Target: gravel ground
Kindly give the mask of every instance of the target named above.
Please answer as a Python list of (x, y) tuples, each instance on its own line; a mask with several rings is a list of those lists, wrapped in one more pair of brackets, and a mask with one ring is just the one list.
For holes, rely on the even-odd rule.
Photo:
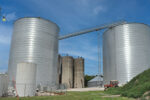
[(88, 88), (75, 88), (67, 89), (67, 91), (79, 91), (81, 92), (84, 91), (82, 92), (87, 91), (104, 91), (104, 88), (100, 87), (92, 87)]

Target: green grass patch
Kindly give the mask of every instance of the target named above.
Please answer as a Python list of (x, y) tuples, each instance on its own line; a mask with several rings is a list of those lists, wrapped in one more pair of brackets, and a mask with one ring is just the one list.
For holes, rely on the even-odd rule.
[[(122, 97), (102, 97), (106, 95), (108, 94), (106, 94), (102, 91), (94, 91), (92, 92), (67, 92), (67, 93), (66, 95), (54, 96), (47, 96), (33, 97), (20, 98), (20, 100), (134, 100), (134, 99)], [(0, 100), (17, 100), (17, 98), (0, 98)]]
[(116, 94), (121, 94), (122, 96), (129, 97), (137, 98), (142, 97), (145, 92), (150, 91), (150, 69), (147, 70), (133, 78), (130, 82), (123, 86), (124, 87), (112, 88), (108, 89), (105, 93)]

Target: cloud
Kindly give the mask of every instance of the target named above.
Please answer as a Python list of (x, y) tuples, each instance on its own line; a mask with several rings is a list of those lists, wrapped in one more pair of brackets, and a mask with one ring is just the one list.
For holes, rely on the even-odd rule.
[(17, 19), (16, 13), (14, 12), (4, 15), (6, 16), (6, 20), (9, 21), (15, 21), (13, 20)]
[(93, 13), (96, 15), (100, 13), (101, 12), (103, 12), (107, 10), (102, 6), (98, 6), (93, 9)]
[[(102, 2), (104, 0), (71, 0), (54, 0), (56, 1), (48, 0), (38, 0), (38, 3), (37, 0), (26, 0), (24, 1), (19, 1), (22, 7), (24, 7), (26, 11), (24, 12), (28, 12), (30, 13), (26, 14), (23, 12), (19, 12), (21, 16), (21, 14), (26, 16), (31, 15), (36, 16), (40, 16), (49, 19), (53, 21), (59, 25), (61, 30), (61, 36), (62, 34), (63, 33), (68, 33), (73, 32), (97, 25), (96, 23), (100, 24), (103, 23), (104, 19), (99, 16), (100, 13), (100, 16), (102, 11), (103, 13), (105, 6)], [(69, 55), (77, 57), (77, 56), (81, 56), (85, 58), (85, 60), (86, 74), (88, 71), (91, 72), (91, 69), (89, 70), (86, 68), (90, 68), (95, 69), (95, 67), (97, 63), (97, 46), (95, 40), (96, 39), (95, 35), (89, 36), (91, 35), (84, 35), (82, 38), (82, 36), (75, 39), (75, 38), (68, 39), (66, 40), (62, 40), (59, 47), (60, 47), (59, 52), (63, 54), (67, 54), (68, 53)], [(4, 40), (8, 40), (10, 41), (8, 36), (3, 34), (4, 33), (10, 33), (5, 31), (7, 30), (3, 31), (0, 30), (0, 39), (2, 39), (0, 42), (1, 43), (5, 44), (9, 43), (8, 44), (10, 43)], [(8, 21), (15, 19), (16, 15), (15, 13), (11, 13), (7, 15)], [(36, 5), (36, 10), (35, 8)], [(83, 37), (85, 36), (86, 38)]]
[[(78, 8), (75, 9), (84, 9), (83, 13), (84, 12), (87, 14), (91, 15), (91, 13), (94, 13), (94, 16), (100, 13), (101, 11), (101, 13), (105, 11), (106, 11), (106, 6), (102, 3), (105, 1), (101, 0), (95, 0), (93, 3), (93, 0), (76, 0), (78, 5)], [(82, 11), (80, 10), (79, 10), (80, 12)]]
[[(105, 23), (106, 20), (103, 20), (103, 18), (101, 18), (102, 13), (105, 11), (106, 11), (107, 6), (105, 5), (104, 0), (71, 0), (57, 0), (53, 1), (49, 0), (44, 0), (44, 3), (43, 0), (38, 0), (38, 3), (37, 0), (24, 0), (26, 1), (20, 2), (26, 6), (26, 8), (30, 8), (30, 12), (31, 11), (38, 16), (40, 15), (45, 16), (49, 19), (53, 21), (53, 20), (60, 26), (62, 26), (60, 31), (67, 31), (64, 33), (69, 32), (73, 32), (80, 29), (84, 29), (81, 27), (85, 27), (84, 28), (93, 26), (92, 24), (99, 22), (99, 24)], [(36, 9), (32, 6), (36, 6), (37, 7)], [(30, 5), (26, 5), (24, 4), (28, 4)], [(96, 20), (98, 19), (99, 21)], [(63, 33), (65, 32), (60, 32)], [(58, 6), (55, 6), (56, 5)]]

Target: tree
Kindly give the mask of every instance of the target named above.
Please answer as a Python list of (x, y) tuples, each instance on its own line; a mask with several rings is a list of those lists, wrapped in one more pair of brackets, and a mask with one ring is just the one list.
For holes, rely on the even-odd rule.
[(86, 75), (84, 76), (85, 82), (85, 87), (87, 87), (88, 81), (94, 78), (96, 76), (92, 75)]

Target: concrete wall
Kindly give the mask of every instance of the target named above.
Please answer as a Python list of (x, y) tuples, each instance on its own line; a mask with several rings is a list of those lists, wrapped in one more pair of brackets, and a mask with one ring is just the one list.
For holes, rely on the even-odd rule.
[(74, 59), (74, 88), (83, 88), (84, 86), (84, 60), (81, 56), (80, 58)]
[(61, 83), (66, 85), (68, 89), (69, 88), (73, 88), (73, 57), (69, 56), (64, 56), (66, 57), (62, 57), (62, 79)]
[(7, 94), (8, 88), (8, 81), (9, 83), (8, 79), (8, 75), (4, 74), (0, 74), (0, 96), (3, 96)]
[(35, 96), (36, 88), (36, 79), (37, 65), (33, 63), (18, 63), (17, 66), (16, 81), (16, 87), (18, 94), (20, 97), (31, 96)]

